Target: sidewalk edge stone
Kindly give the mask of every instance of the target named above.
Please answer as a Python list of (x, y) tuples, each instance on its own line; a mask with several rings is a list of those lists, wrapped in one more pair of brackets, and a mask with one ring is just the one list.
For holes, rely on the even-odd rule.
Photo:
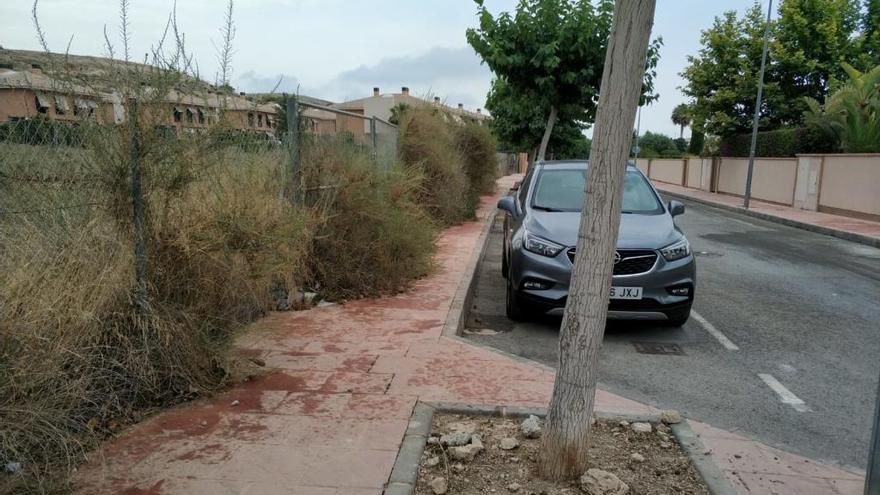
[[(484, 222), (480, 235), (477, 240), (477, 246), (467, 264), (464, 277), (460, 282), (453, 299), (442, 331), (442, 336), (458, 336), (462, 334), (464, 327), (466, 313), (472, 303), (476, 286), (475, 281), (478, 267), (485, 255), (487, 248), (489, 234), (496, 221), (497, 209), (493, 204), (490, 209), (487, 217), (478, 220)], [(493, 200), (498, 197), (503, 197), (504, 193), (499, 196), (492, 196)]]
[(738, 495), (737, 491), (731, 484), (723, 472), (713, 460), (711, 455), (706, 455), (706, 450), (699, 438), (690, 426), (687, 420), (683, 419), (681, 423), (674, 424), (669, 426), (680, 445), (687, 455), (713, 495)]
[(382, 494), (387, 495), (408, 495), (413, 492), (417, 481), (421, 456), (425, 449), (427, 438), (430, 432), (434, 412), (434, 408), (424, 402), (418, 402), (415, 407), (411, 417), (386, 487)]
[(878, 248), (880, 248), (880, 238), (835, 229), (805, 222), (798, 221), (756, 211), (714, 202), (680, 193), (664, 190), (660, 184), (657, 188), (661, 194), (677, 199), (697, 203), (714, 208), (737, 213), (767, 221), (817, 233)]

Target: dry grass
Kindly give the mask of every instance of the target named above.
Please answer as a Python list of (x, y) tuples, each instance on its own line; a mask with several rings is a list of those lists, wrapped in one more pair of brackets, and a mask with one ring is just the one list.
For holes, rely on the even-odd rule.
[(306, 148), (303, 160), (308, 202), (320, 210), (323, 221), (317, 228), (311, 260), (315, 284), (326, 298), (345, 299), (400, 291), (410, 282), (425, 275), (429, 271), (434, 250), (435, 225), (426, 212), (415, 203), (420, 195), (423, 179), (417, 170), (394, 167), (387, 175), (380, 172), (370, 156), (354, 144), (335, 139), (311, 141)]
[(476, 207), (476, 198), (471, 193), (468, 178), (464, 170), (464, 159), (456, 145), (454, 125), (449, 122), (446, 114), (429, 106), (420, 106), (409, 109), (403, 115), (400, 128), (400, 157), (405, 166), (416, 169), (424, 178), (424, 184), (418, 199), (420, 205), (442, 224), (450, 225), (472, 218)]
[(462, 155), (464, 172), (468, 178), (472, 194), (479, 196), (493, 192), (495, 188), (495, 181), (497, 177), (497, 140), (487, 126), (474, 122), (467, 122), (455, 127), (455, 137), (456, 145)]
[[(0, 475), (0, 492), (46, 492), (66, 489), (66, 475), (100, 440), (148, 412), (224, 386), (232, 369), (224, 351), (232, 331), (275, 306), (271, 289), (296, 285), (295, 275), (302, 273), (310, 244), (313, 213), (293, 207), (278, 196), (282, 161), (276, 152), (246, 153), (231, 148), (205, 149), (202, 140), (181, 140), (153, 149), (146, 164), (149, 181), (147, 245), (149, 310), (140, 312), (133, 303), (133, 243), (118, 172), (113, 147), (80, 149), (10, 146), (0, 148), (2, 210), (26, 212), (0, 216), (0, 360), (0, 467), (11, 461), (21, 463), (23, 470), (14, 476)], [(15, 180), (29, 163), (36, 174), (29, 174), (25, 183)], [(63, 206), (90, 203), (95, 205), (72, 209)]]
[(281, 196), (287, 156), (282, 148), (230, 142), (222, 127), (208, 134), (169, 139), (147, 124), (141, 150), (146, 196), (147, 308), (136, 305), (130, 173), (131, 131), (127, 126), (107, 127), (81, 125), (82, 146), (14, 144), (0, 141), (0, 469), (12, 461), (24, 468), (14, 475), (0, 473), (0, 493), (49, 493), (69, 490), (67, 475), (104, 439), (153, 411), (220, 389), (236, 377), (226, 349), (233, 332), (271, 309), (293, 288), (314, 287), (326, 298), (341, 299), (398, 292), (430, 270), (437, 228), (473, 217), (478, 193), (490, 191), (495, 162), (491, 141), (482, 128), (460, 125), (429, 109), (413, 109), (403, 123), (401, 141), (402, 164), (382, 174), (368, 149), (346, 140), (305, 140), (302, 158), (305, 205), (295, 206)]

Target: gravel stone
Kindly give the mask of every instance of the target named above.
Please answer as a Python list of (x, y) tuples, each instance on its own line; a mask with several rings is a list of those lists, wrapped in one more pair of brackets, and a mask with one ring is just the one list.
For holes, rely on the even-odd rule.
[(429, 484), (432, 491), (435, 495), (442, 495), (447, 493), (448, 488), (446, 479), (442, 477), (435, 477)]
[(666, 410), (661, 412), (660, 419), (665, 424), (676, 424), (681, 423), (682, 419), (681, 415), (678, 411), (674, 410)]
[(471, 442), (471, 434), (464, 432), (454, 432), (449, 434), (443, 435), (440, 439), (440, 443), (446, 445), (450, 447), (455, 447), (467, 445)]
[(582, 492), (591, 495), (627, 495), (629, 492), (629, 486), (612, 473), (599, 469), (589, 469), (579, 480), (579, 486)]
[(631, 427), (634, 432), (641, 433), (649, 433), (652, 431), (652, 427), (650, 423), (638, 422), (634, 422), (636, 423), (632, 423)]
[(519, 441), (515, 438), (509, 437), (505, 437), (500, 442), (500, 448), (503, 450), (512, 450), (520, 446)]
[(521, 432), (525, 438), (530, 438), (532, 439), (541, 437), (541, 428), (538, 416), (530, 415), (527, 419), (522, 422), (520, 428)]

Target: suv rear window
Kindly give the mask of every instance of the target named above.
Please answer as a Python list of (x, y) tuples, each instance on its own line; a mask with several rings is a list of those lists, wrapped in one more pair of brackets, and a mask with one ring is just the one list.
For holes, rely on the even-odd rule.
[[(536, 181), (532, 202), (532, 208), (547, 211), (565, 211), (572, 212), (581, 211), (585, 197), (585, 185), (587, 170), (545, 168), (541, 172)], [(627, 171), (624, 178), (623, 204), (622, 209), (624, 213), (650, 214), (658, 214), (663, 212), (663, 207), (647, 180), (639, 173), (635, 171)]]

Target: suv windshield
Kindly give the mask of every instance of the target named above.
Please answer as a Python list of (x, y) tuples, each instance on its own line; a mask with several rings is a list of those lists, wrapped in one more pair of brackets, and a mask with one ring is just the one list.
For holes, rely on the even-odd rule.
[[(581, 211), (584, 201), (585, 182), (587, 171), (583, 169), (558, 169), (546, 168), (538, 175), (532, 202), (532, 208), (547, 211), (563, 211), (572, 212)], [(625, 175), (622, 209), (624, 213), (658, 214), (663, 211), (661, 203), (644, 177), (636, 171), (627, 171)]]

